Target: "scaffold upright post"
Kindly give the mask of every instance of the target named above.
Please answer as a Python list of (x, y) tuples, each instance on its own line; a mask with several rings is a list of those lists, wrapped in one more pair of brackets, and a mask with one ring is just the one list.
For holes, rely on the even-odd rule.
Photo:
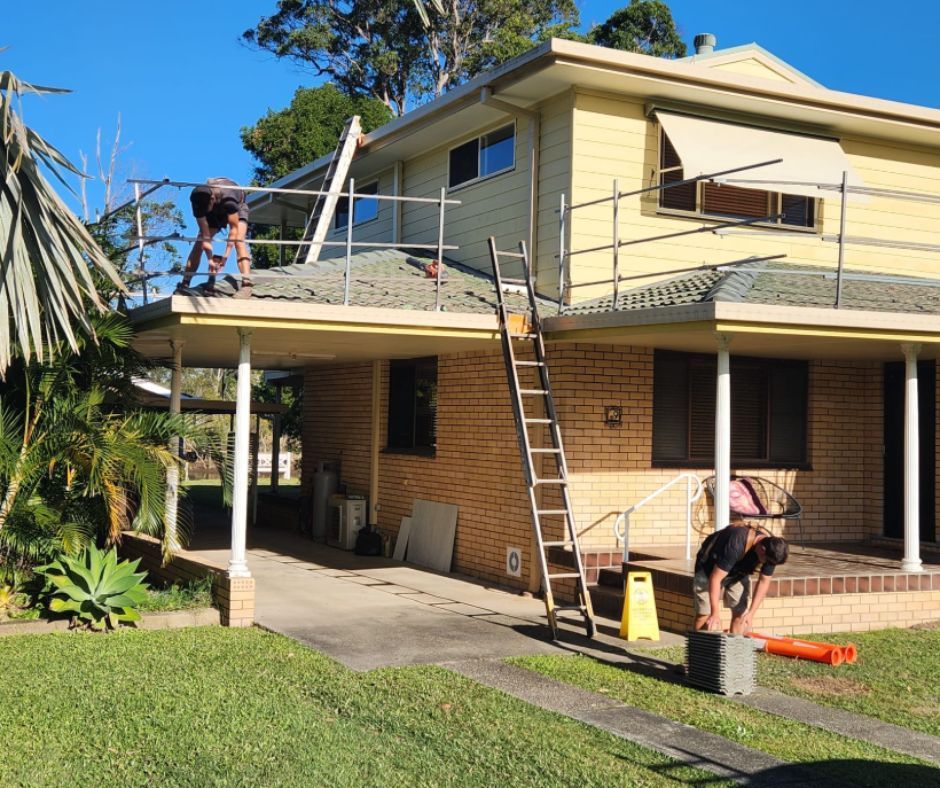
[(352, 237), (354, 220), (355, 204), (354, 190), (355, 186), (355, 182), (354, 178), (350, 178), (349, 183), (347, 203), (347, 226), (345, 256), (344, 291), (344, 305), (348, 305), (350, 296), (351, 261), (352, 251)]
[(435, 310), (440, 312), (441, 306), (441, 288), (443, 264), (443, 242), (444, 232), (446, 187), (441, 187), (439, 206), (439, 220), (437, 246), (436, 289), (436, 303)]
[(141, 280), (143, 301), (145, 305), (148, 303), (148, 281), (145, 268), (144, 255), (145, 246), (143, 228), (141, 201), (141, 192), (139, 183), (134, 184), (136, 222), (138, 238), (138, 263), (139, 275)]
[(613, 294), (612, 301), (614, 310), (618, 310), (619, 292), (619, 250), (620, 246), (619, 237), (619, 202), (620, 196), (618, 179), (614, 179), (613, 184), (613, 199), (612, 203), (613, 211), (613, 246), (612, 250), (613, 272)]
[(841, 308), (842, 281), (844, 264), (845, 237), (847, 206), (847, 195), (848, 175), (848, 171), (843, 171), (841, 187), (840, 227), (839, 234), (838, 261), (835, 308)]
[(566, 222), (566, 204), (565, 195), (563, 192), (560, 197), (559, 222), (559, 269), (558, 292), (558, 313), (562, 314), (564, 306), (565, 289), (564, 285), (565, 279), (565, 259), (566, 249), (565, 244)]

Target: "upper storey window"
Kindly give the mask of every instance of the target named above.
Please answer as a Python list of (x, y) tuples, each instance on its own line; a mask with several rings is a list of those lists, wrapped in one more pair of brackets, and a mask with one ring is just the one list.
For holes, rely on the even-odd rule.
[[(663, 208), (710, 216), (747, 219), (766, 217), (776, 217), (767, 221), (777, 224), (808, 228), (815, 228), (818, 204), (815, 198), (806, 196), (704, 181), (699, 181), (661, 190), (659, 204)], [(682, 181), (687, 177), (681, 159), (665, 131), (661, 128), (660, 139), (660, 185)], [(747, 172), (741, 174), (742, 179), (748, 177)], [(758, 177), (756, 169), (752, 177)]]
[(448, 186), (452, 188), (468, 184), (504, 172), (512, 170), (514, 166), (515, 140), (515, 126), (510, 124), (468, 141), (450, 151)]

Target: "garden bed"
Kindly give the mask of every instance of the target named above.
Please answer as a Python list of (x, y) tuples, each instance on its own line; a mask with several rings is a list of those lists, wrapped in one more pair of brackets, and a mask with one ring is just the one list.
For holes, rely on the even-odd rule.
[[(125, 629), (143, 629), (148, 630), (177, 629), (186, 627), (216, 625), (220, 624), (220, 612), (211, 606), (181, 610), (149, 612), (141, 612), (141, 621), (120, 628)], [(12, 635), (35, 634), (68, 631), (70, 622), (66, 619), (50, 620), (34, 620), (8, 619), (0, 621), (0, 637)]]

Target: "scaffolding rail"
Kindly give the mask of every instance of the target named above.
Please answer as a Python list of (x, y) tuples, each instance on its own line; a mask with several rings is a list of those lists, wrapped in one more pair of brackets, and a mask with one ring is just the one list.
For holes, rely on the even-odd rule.
[[(447, 206), (459, 206), (462, 201), (447, 198), (447, 187), (441, 187), (439, 197), (412, 197), (355, 192), (355, 179), (349, 178), (348, 190), (344, 192), (273, 187), (232, 185), (243, 192), (320, 198), (328, 196), (347, 199), (349, 208), (344, 240), (322, 241), (323, 247), (340, 247), (345, 249), (344, 290), (343, 305), (348, 307), (350, 300), (350, 287), (352, 279), (351, 260), (354, 249), (380, 248), (425, 250), (435, 252), (437, 261), (442, 264), (444, 252), (458, 250), (458, 246), (444, 243), (444, 225)], [(409, 203), (437, 207), (437, 237), (434, 243), (358, 241), (354, 236), (356, 199), (394, 203)], [(134, 197), (101, 217), (97, 224), (134, 204), (137, 235), (129, 239), (134, 243), (114, 254), (120, 256), (137, 250), (135, 276), (127, 281), (141, 283), (141, 294), (144, 305), (149, 301), (149, 281), (155, 278), (179, 274), (174, 271), (159, 272), (146, 270), (146, 248), (158, 243), (194, 243), (201, 239), (197, 236), (189, 236), (178, 233), (162, 235), (145, 235), (143, 226), (142, 201), (163, 187), (190, 188), (206, 185), (200, 182), (180, 181), (167, 178), (158, 180), (133, 178), (127, 180), (134, 188)], [(243, 242), (248, 245), (265, 245), (284, 248), (310, 245), (310, 240), (284, 239), (282, 226), (281, 238), (275, 239), (247, 238)], [(251, 281), (277, 279), (286, 275), (280, 270), (285, 267), (283, 256), (277, 265), (263, 270), (280, 273), (267, 274), (260, 271), (251, 273)], [(436, 288), (435, 311), (441, 311), (441, 286), (444, 280), (443, 265), (438, 264), (433, 282)], [(322, 278), (322, 273), (309, 275), (291, 274), (291, 278), (298, 280)], [(294, 209), (306, 211), (302, 206), (294, 204)], [(194, 277), (210, 275), (194, 273)], [(242, 278), (242, 274), (232, 274), (236, 278)]]
[[(838, 233), (813, 233), (810, 237), (825, 242), (839, 245), (834, 273), (824, 275), (836, 278), (836, 292), (833, 308), (841, 308), (843, 281), (867, 280), (888, 283), (913, 283), (913, 277), (882, 275), (845, 274), (846, 246), (864, 246), (933, 253), (940, 253), (940, 244), (851, 235), (846, 234), (849, 194), (940, 205), (940, 195), (913, 191), (853, 185), (848, 184), (848, 171), (843, 171), (841, 183), (815, 182), (751, 178), (730, 178), (726, 176), (782, 162), (778, 159), (625, 192), (620, 192), (618, 180), (613, 179), (611, 196), (596, 199), (577, 204), (568, 204), (563, 192), (559, 210), (559, 250), (558, 313), (563, 314), (574, 289), (609, 284), (612, 296), (612, 310), (618, 310), (621, 282), (659, 276), (709, 270), (727, 271), (747, 264), (752, 270), (779, 275), (820, 275), (820, 272), (779, 269), (753, 269), (753, 264), (786, 258), (786, 254), (751, 256), (732, 261), (624, 276), (620, 272), (622, 265), (620, 250), (627, 246), (705, 233), (725, 237), (746, 236), (794, 238), (793, 231), (764, 226), (777, 220), (780, 215), (732, 220), (700, 217), (709, 223), (697, 228), (624, 241), (620, 239), (620, 200), (703, 181), (758, 187), (762, 185), (816, 187), (821, 191), (835, 191), (841, 195)], [(612, 204), (612, 243), (577, 249), (566, 248), (567, 231), (573, 211), (606, 203)], [(611, 276), (604, 279), (573, 283), (570, 274), (571, 257), (604, 251), (611, 252)], [(762, 227), (751, 229), (754, 224)]]

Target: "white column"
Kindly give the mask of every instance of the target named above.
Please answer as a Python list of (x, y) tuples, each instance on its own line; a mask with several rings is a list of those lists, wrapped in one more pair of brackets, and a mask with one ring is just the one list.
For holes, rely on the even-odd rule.
[(251, 366), (250, 353), (251, 329), (239, 328), (238, 332), (240, 343), (236, 396), (234, 466), (232, 498), (232, 545), (228, 573), (228, 577), (251, 577), (246, 561), (246, 551), (249, 455)]
[(920, 484), (919, 471), (919, 427), (917, 357), (921, 349), (920, 344), (902, 344), (901, 348), (905, 358), (905, 407), (904, 430), (904, 557), (901, 563), (901, 570), (907, 572), (918, 572), (923, 570), (920, 554), (919, 491)]
[(729, 490), (731, 469), (731, 405), (730, 360), (729, 347), (732, 336), (725, 334), (718, 334), (716, 406), (715, 421), (715, 489), (714, 501), (715, 519), (715, 531), (720, 530), (728, 525), (730, 518)]
[[(178, 528), (179, 466), (179, 438), (175, 436), (170, 441), (170, 450), (175, 460), (167, 469), (165, 500), (165, 526), (164, 531), (166, 547), (171, 554), (178, 552), (181, 546), (179, 541)], [(183, 340), (171, 339), (172, 361), (169, 412), (173, 414), (179, 414), (181, 410), (181, 395), (182, 381), (181, 369)]]

